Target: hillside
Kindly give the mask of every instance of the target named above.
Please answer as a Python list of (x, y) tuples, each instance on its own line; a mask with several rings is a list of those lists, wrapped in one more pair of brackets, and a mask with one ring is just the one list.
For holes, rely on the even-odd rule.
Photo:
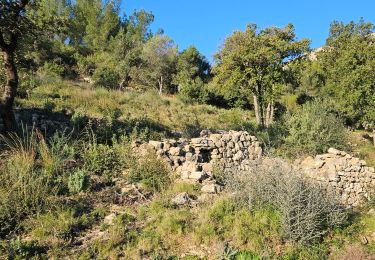
[[(26, 0), (2, 0), (0, 4), (0, 180), (0, 259), (217, 259), (222, 260), (259, 259), (375, 259), (375, 51), (374, 24), (363, 19), (346, 23), (337, 21), (331, 23), (324, 47), (312, 51), (310, 39), (301, 38), (293, 24), (262, 28), (251, 22), (226, 36), (214, 55), (212, 64), (193, 44), (183, 49), (161, 29), (153, 30), (154, 13), (137, 9), (130, 14), (123, 14), (122, 1), (82, 0), (73, 1), (61, 0), (30, 1)], [(214, 29), (224, 30), (219, 24)]]
[[(66, 258), (119, 258), (132, 259), (157, 257), (187, 259), (236, 257), (236, 259), (258, 259), (262, 257), (304, 259), (316, 259), (329, 258), (350, 259), (354, 255), (367, 259), (375, 251), (373, 204), (350, 212), (350, 221), (324, 235), (317, 249), (291, 243), (285, 240), (281, 216), (276, 208), (259, 206), (248, 212), (246, 201), (240, 202), (232, 194), (232, 181), (216, 170), (213, 177), (221, 183), (227, 183), (224, 190), (216, 194), (209, 193), (210, 181), (182, 181), (174, 169), (158, 159), (152, 150), (133, 153), (134, 140), (161, 140), (165, 138), (196, 137), (202, 129), (247, 130), (252, 134), (257, 129), (251, 112), (239, 109), (219, 109), (212, 106), (187, 104), (172, 96), (161, 96), (155, 92), (142, 93), (114, 91), (94, 88), (82, 83), (61, 82), (53, 85), (44, 85), (33, 89), (27, 98), (17, 99), (17, 110), (20, 115), (30, 114), (35, 126), (45, 125), (41, 129), (48, 137), (47, 141), (40, 132), (34, 132), (23, 140), (16, 137), (7, 140), (2, 155), (2, 187), (13, 187), (2, 191), (6, 199), (2, 201), (2, 235), (11, 230), (17, 234), (7, 242), (3, 240), (1, 249), (4, 255), (10, 254), (16, 257), (25, 258), (32, 256)], [(353, 149), (367, 151), (366, 155), (372, 157), (375, 151), (370, 142), (353, 132), (353, 139), (357, 143)], [(96, 128), (95, 123), (86, 125), (87, 121), (96, 122), (102, 127)], [(24, 179), (21, 183), (15, 181), (14, 177)], [(268, 135), (258, 131), (259, 138)], [(14, 201), (23, 201), (22, 205)]]

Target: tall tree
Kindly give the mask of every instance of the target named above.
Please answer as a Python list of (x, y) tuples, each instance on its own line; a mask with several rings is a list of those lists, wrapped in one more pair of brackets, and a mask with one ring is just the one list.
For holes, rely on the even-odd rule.
[(132, 69), (132, 78), (141, 85), (150, 88), (157, 88), (160, 94), (167, 90), (167, 91), (171, 90), (172, 82), (172, 76), (175, 71), (177, 56), (178, 52), (177, 47), (173, 41), (168, 36), (161, 34), (157, 34), (144, 44), (141, 54), (141, 64), (137, 67)]
[(25, 9), (29, 1), (27, 0), (20, 0), (16, 1), (10, 0), (3, 0), (0, 4), (0, 46), (3, 56), (3, 61), (6, 74), (6, 81), (3, 89), (3, 93), (0, 102), (0, 114), (4, 125), (5, 131), (14, 131), (17, 127), (13, 109), (13, 105), (17, 90), (19, 80), (15, 60), (15, 53), (19, 39), (23, 34), (27, 32), (27, 25), (25, 25)]
[(219, 52), (216, 56), (216, 64), (213, 70), (215, 74), (215, 80), (225, 91), (238, 90), (249, 97), (252, 93), (257, 123), (264, 128), (272, 123), (274, 115), (274, 105), (276, 89), (279, 85), (285, 83), (285, 66), (286, 62), (303, 54), (309, 48), (309, 41), (305, 39), (297, 41), (293, 25), (290, 24), (283, 28), (272, 27), (261, 30), (254, 24), (249, 24), (245, 31), (237, 31), (227, 38)]
[(354, 125), (366, 125), (375, 127), (375, 36), (373, 32), (374, 28), (374, 24), (366, 22), (361, 19), (359, 22), (350, 22), (347, 24), (335, 21), (331, 25), (329, 36), (327, 40), (327, 44), (318, 55), (318, 62), (323, 69), (322, 75), (324, 76), (325, 84), (322, 88), (322, 95), (329, 96), (335, 100), (338, 105), (340, 110), (346, 118), (348, 123)]
[(205, 57), (200, 53), (196, 47), (190, 46), (179, 54), (177, 64), (177, 71), (174, 77), (175, 84), (180, 87), (184, 84), (190, 83), (198, 78), (203, 82), (206, 82), (208, 79), (210, 71), (210, 65)]
[(152, 36), (150, 26), (154, 19), (153, 15), (143, 10), (138, 11), (134, 11), (132, 15), (125, 19), (122, 25), (122, 27), (115, 39), (111, 43), (111, 47), (112, 53), (116, 59), (117, 63), (117, 70), (121, 78), (120, 87), (122, 89), (129, 86), (132, 79), (130, 75), (131, 69), (138, 66), (141, 62), (141, 55), (143, 46)]
[(121, 22), (119, 15), (120, 7), (120, 2), (115, 0), (106, 1), (96, 0), (77, 0), (72, 6), (72, 15), (70, 21), (71, 25), (70, 37), (71, 43), (77, 46), (88, 48), (90, 52), (106, 50), (112, 36), (113, 38), (118, 32), (120, 28)]

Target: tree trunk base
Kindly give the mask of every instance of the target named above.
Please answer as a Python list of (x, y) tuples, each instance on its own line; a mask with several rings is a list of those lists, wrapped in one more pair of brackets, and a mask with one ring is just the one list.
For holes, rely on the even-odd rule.
[(0, 114), (2, 120), (3, 126), (2, 132), (15, 132), (17, 129), (17, 125), (14, 112), (13, 109), (1, 109)]

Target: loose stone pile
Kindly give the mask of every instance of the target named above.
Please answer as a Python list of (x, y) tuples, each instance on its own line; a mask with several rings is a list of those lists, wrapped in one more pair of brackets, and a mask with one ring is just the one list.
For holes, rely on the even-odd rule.
[(182, 180), (190, 182), (198, 182), (203, 184), (202, 188), (202, 192), (211, 193), (216, 193), (222, 190), (222, 185), (213, 178), (215, 167), (229, 171), (247, 170), (250, 161), (255, 160), (260, 158), (262, 154), (262, 149), (256, 137), (250, 135), (244, 131), (218, 131), (214, 133), (207, 130), (201, 131), (200, 138), (172, 140), (156, 141), (151, 141), (147, 144), (141, 145), (150, 147), (156, 151), (157, 155), (167, 161), (174, 171), (180, 174)]
[(315, 158), (312, 157), (308, 157), (302, 161), (297, 161), (296, 163), (302, 170), (304, 175), (308, 178), (319, 182), (335, 190), (341, 197), (342, 203), (346, 205), (357, 206), (363, 204), (363, 202), (369, 199), (375, 190), (375, 171), (373, 167), (367, 167), (366, 162), (350, 155), (345, 152), (332, 148), (330, 148), (326, 154), (317, 155)]

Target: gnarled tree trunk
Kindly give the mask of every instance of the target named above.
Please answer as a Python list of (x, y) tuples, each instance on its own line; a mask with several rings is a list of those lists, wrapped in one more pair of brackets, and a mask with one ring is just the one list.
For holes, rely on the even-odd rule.
[[(29, 0), (19, 0), (15, 2), (10, 1), (10, 8), (8, 8), (4, 11), (6, 15), (1, 18), (5, 19), (11, 26), (5, 29), (1, 28), (0, 33), (0, 46), (4, 60), (4, 66), (6, 73), (6, 82), (3, 91), (2, 97), (0, 97), (0, 115), (3, 121), (5, 131), (7, 132), (16, 130), (17, 126), (13, 109), (14, 100), (17, 92), (18, 82), (18, 78), (17, 69), (15, 63), (15, 55), (18, 39), (23, 32), (21, 24), (24, 17), (25, 6), (29, 3)], [(6, 42), (4, 35), (10, 36), (8, 42)]]
[(13, 109), (13, 105), (15, 97), (17, 92), (18, 82), (18, 76), (14, 58), (17, 42), (15, 37), (12, 37), (10, 44), (5, 44), (3, 40), (2, 36), (0, 36), (0, 44), (2, 51), (4, 62), (4, 66), (6, 73), (6, 81), (5, 85), (3, 89), (3, 94), (0, 100), (0, 115), (3, 121), (4, 127), (5, 132), (15, 131), (17, 128), (17, 126)]

